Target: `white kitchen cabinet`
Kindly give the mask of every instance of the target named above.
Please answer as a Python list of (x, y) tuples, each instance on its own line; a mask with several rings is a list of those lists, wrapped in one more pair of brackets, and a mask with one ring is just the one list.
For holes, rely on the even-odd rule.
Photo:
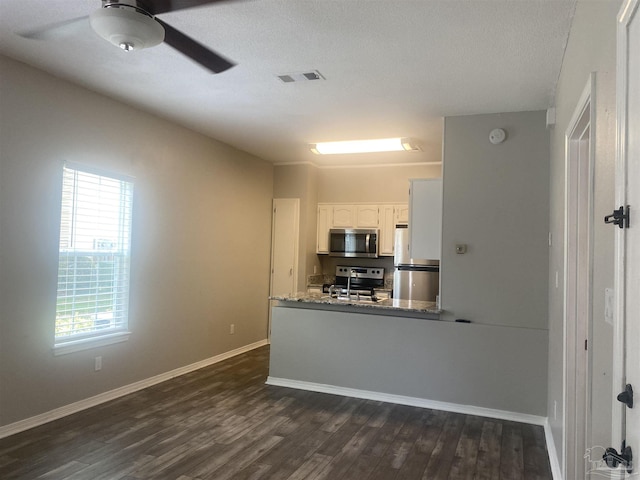
[(380, 220), (379, 227), (380, 231), (379, 248), (379, 255), (384, 256), (394, 256), (395, 230), (396, 225), (401, 224), (407, 225), (408, 221), (408, 214), (409, 208), (408, 204), (398, 204), (394, 205), (380, 205)]
[(379, 249), (379, 255), (384, 256), (392, 256), (394, 253), (395, 211), (395, 205), (384, 205), (380, 207), (380, 226)]
[(358, 228), (373, 228), (377, 229), (379, 226), (379, 209), (378, 205), (357, 205), (356, 208), (356, 219), (355, 226)]
[(328, 205), (319, 205), (317, 211), (317, 248), (316, 253), (321, 254), (329, 254), (329, 232), (332, 222), (333, 207)]
[(356, 224), (356, 209), (354, 205), (333, 205), (333, 214), (332, 227), (337, 228), (353, 228)]
[(408, 204), (390, 204), (386, 205), (368, 204), (318, 204), (317, 215), (317, 245), (316, 254), (329, 254), (329, 229), (334, 228), (364, 228), (379, 229), (380, 235), (378, 240), (379, 246), (379, 256), (394, 256), (394, 245), (395, 225), (400, 224), (408, 224), (409, 208)]
[(441, 259), (442, 213), (442, 179), (412, 179), (410, 183), (409, 222), (410, 250), (411, 258), (418, 259)]
[(409, 204), (401, 204), (399, 205), (394, 205), (394, 221), (396, 225), (401, 224), (405, 225), (408, 224), (409, 218)]

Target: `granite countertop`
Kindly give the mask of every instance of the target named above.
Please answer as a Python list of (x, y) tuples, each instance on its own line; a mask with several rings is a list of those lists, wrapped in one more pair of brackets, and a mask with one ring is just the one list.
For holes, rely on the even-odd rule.
[(270, 297), (270, 299), (279, 301), (326, 305), (349, 306), (370, 309), (380, 310), (399, 311), (437, 315), (443, 312), (437, 307), (435, 302), (419, 301), (414, 301), (389, 298), (375, 302), (367, 301), (360, 301), (356, 299), (351, 300), (331, 297), (325, 293), (314, 293), (301, 292), (291, 295), (278, 295)]

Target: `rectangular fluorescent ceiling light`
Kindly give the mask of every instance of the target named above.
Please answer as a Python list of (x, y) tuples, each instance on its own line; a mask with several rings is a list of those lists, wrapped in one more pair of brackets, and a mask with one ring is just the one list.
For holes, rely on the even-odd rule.
[(316, 154), (342, 154), (365, 153), (381, 152), (404, 151), (416, 151), (420, 149), (410, 138), (387, 138), (385, 139), (359, 140), (351, 141), (327, 142), (312, 144), (310, 146), (311, 151)]

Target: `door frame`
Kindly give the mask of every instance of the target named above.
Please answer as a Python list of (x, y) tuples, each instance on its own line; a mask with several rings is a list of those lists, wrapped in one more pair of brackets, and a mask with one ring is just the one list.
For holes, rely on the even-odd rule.
[[(272, 219), (271, 246), (269, 288), (269, 295), (273, 297), (273, 282), (275, 273), (274, 260), (276, 229), (276, 212), (278, 204), (287, 203), (291, 203), (294, 208), (293, 231), (294, 251), (294, 255), (292, 267), (292, 280), (294, 287), (294, 294), (298, 283), (299, 250), (300, 236), (299, 228), (300, 202), (300, 198), (272, 198)], [(273, 301), (269, 299), (268, 326), (267, 339), (270, 344), (271, 337), (271, 314)]]
[[(623, 427), (625, 408), (623, 404), (616, 401), (616, 397), (624, 388), (626, 375), (625, 368), (625, 337), (624, 310), (625, 306), (626, 242), (624, 229), (616, 229), (615, 239), (614, 300), (613, 351), (612, 414), (612, 434), (611, 443), (616, 449), (625, 437), (625, 432)], [(616, 139), (615, 184), (615, 205), (627, 205), (627, 164), (626, 145), (627, 117), (626, 104), (628, 91), (627, 78), (628, 33), (627, 27), (638, 6), (639, 0), (625, 0), (618, 15), (617, 32), (616, 75)]]
[[(564, 276), (563, 343), (564, 347), (563, 370), (563, 452), (562, 469), (564, 478), (584, 476), (584, 464), (583, 457), (591, 431), (590, 413), (591, 407), (590, 382), (591, 347), (585, 350), (584, 340), (591, 346), (593, 283), (593, 233), (596, 107), (595, 90), (595, 73), (590, 73), (565, 134), (565, 179)], [(585, 245), (579, 242), (580, 232), (574, 227), (584, 223), (586, 231)], [(583, 249), (582, 254), (578, 249), (581, 245)], [(580, 423), (584, 419), (584, 429)], [(584, 138), (588, 131), (588, 139)]]

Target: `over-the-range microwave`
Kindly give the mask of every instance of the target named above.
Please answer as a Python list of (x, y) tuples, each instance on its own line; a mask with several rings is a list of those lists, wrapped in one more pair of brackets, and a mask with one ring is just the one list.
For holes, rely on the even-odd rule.
[(378, 258), (378, 243), (379, 231), (376, 229), (330, 229), (329, 236), (329, 255), (337, 257), (355, 257)]

